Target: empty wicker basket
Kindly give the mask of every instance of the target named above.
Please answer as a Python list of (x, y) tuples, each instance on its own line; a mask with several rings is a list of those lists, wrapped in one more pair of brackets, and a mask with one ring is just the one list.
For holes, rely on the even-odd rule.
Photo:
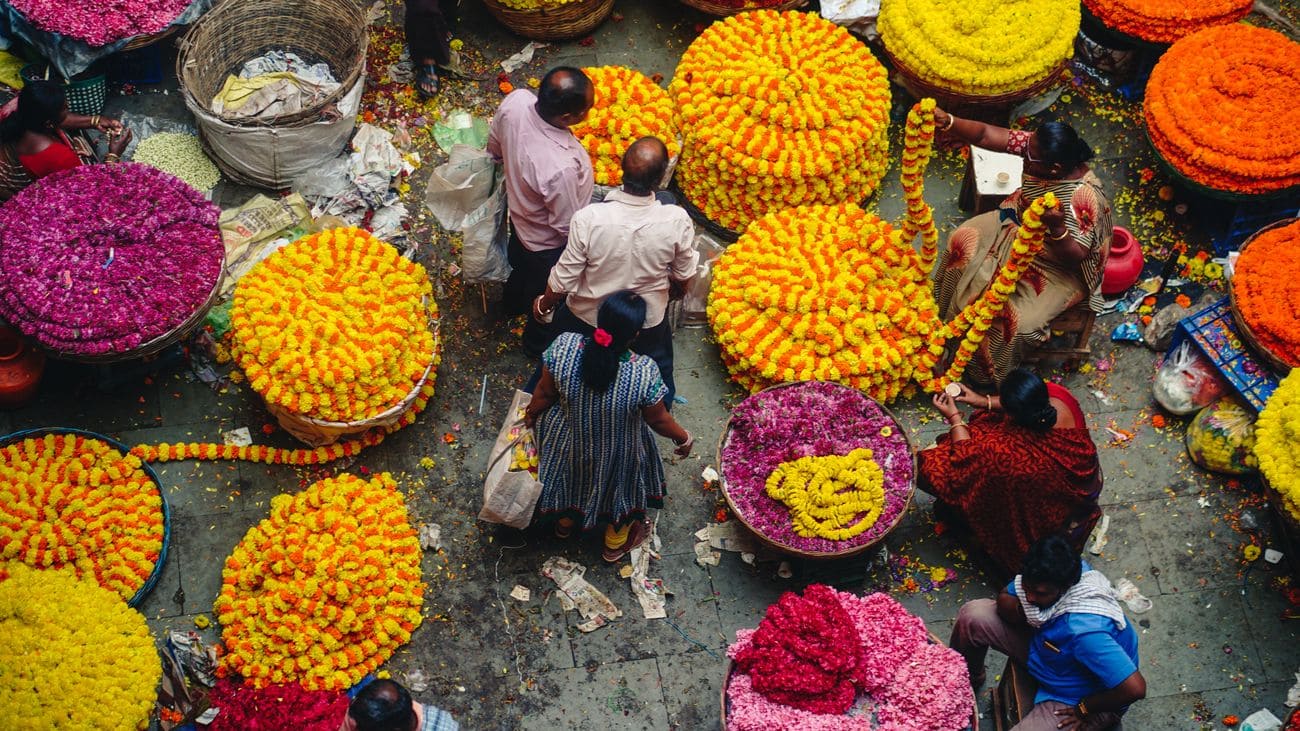
[(529, 10), (519, 10), (510, 7), (498, 0), (483, 0), (486, 7), (500, 22), (516, 34), (535, 40), (562, 40), (580, 37), (588, 34), (602, 23), (612, 10), (615, 0), (578, 0), (551, 7), (545, 7)]

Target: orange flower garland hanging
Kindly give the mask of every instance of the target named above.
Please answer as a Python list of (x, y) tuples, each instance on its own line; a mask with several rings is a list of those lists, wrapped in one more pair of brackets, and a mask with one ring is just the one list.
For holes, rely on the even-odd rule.
[(1236, 305), (1241, 316), (1260, 343), (1274, 355), (1292, 367), (1300, 366), (1300, 332), (1295, 325), (1300, 319), (1300, 219), (1288, 225), (1270, 229), (1259, 234), (1245, 247), (1235, 265), (1231, 284)]
[(227, 651), (219, 667), (219, 675), (237, 674), (254, 687), (298, 681), (306, 690), (346, 690), (391, 657), (422, 621), (421, 550), (403, 498), (391, 476), (385, 473), (367, 481), (349, 474), (318, 481), (299, 494), (274, 497), (269, 517), (250, 529), (226, 561), (221, 592), (214, 605)]
[(1247, 194), (1268, 193), (1300, 185), (1300, 108), (1293, 101), (1300, 84), (1300, 44), (1275, 31), (1236, 23), (1197, 31), (1173, 44), (1156, 63), (1146, 88), (1144, 110), (1151, 140), (1159, 154), (1180, 173), (1197, 183), (1216, 190)]
[(731, 230), (743, 230), (749, 223), (769, 213), (798, 205), (858, 202), (874, 192), (889, 163), (887, 131), (890, 95), (884, 68), (861, 43), (842, 28), (810, 13), (761, 10), (739, 14), (714, 23), (694, 40), (683, 55), (669, 89), (683, 139), (683, 152), (675, 175), (684, 195), (708, 217)]
[(681, 152), (674, 121), (672, 104), (666, 91), (640, 72), (621, 66), (602, 66), (583, 69), (595, 87), (595, 103), (587, 120), (570, 128), (592, 158), (595, 182), (600, 185), (616, 186), (622, 183), (621, 159), (628, 146), (637, 139), (649, 136), (658, 138), (667, 145), (670, 158), (674, 158)]
[(20, 440), (0, 448), (0, 562), (15, 560), (40, 569), (73, 568), (79, 577), (90, 577), (125, 600), (130, 600), (147, 581), (161, 555), (164, 532), (162, 497), (154, 480), (141, 468), (141, 460), (101, 440), (73, 434), (48, 434)]
[(241, 279), (235, 291), (231, 313), (232, 355), (252, 386), (270, 405), (301, 415), (333, 422), (356, 422), (376, 417), (403, 402), (422, 383), (433, 380), (441, 349), (430, 323), (438, 317), (432, 289), (423, 267), (400, 256), (394, 248), (358, 228), (332, 229), (302, 238), (271, 255)]
[(1155, 43), (1171, 43), (1202, 28), (1236, 22), (1249, 14), (1253, 5), (1253, 0), (1139, 0), (1083, 0), (1083, 5), (1107, 27), (1133, 37)]

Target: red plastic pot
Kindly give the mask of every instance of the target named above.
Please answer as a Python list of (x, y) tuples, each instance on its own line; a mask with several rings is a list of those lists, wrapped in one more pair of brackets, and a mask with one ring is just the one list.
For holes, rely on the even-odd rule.
[(19, 332), (0, 324), (0, 409), (15, 409), (25, 405), (35, 397), (45, 365), (45, 357), (43, 353), (30, 347)]
[(1131, 232), (1121, 226), (1115, 226), (1102, 282), (1101, 291), (1103, 296), (1112, 297), (1122, 294), (1136, 283), (1141, 274), (1145, 262), (1141, 247)]

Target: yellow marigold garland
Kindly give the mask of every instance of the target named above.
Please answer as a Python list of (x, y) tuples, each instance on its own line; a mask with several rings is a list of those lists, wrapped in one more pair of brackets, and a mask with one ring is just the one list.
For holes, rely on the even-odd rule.
[(231, 312), (232, 357), (243, 370), (251, 387), (272, 404), (294, 413), (328, 421), (351, 422), (373, 418), (403, 401), (438, 357), (439, 345), (429, 321), (438, 317), (431, 286), (423, 267), (400, 256), (392, 247), (360, 229), (346, 228), (311, 234), (277, 251), (246, 274), (236, 287)]
[(935, 130), (934, 111), (936, 104), (934, 99), (926, 98), (913, 105), (906, 118), (901, 171), (901, 181), (907, 206), (903, 229), (904, 240), (911, 246), (919, 233), (922, 238), (920, 265), (927, 272), (932, 269), (937, 255), (938, 233), (933, 217), (933, 210), (924, 199), (924, 175), (932, 155)]
[(70, 434), (49, 434), (20, 440), (0, 448), (0, 561), (18, 561), (39, 569), (66, 567), (112, 591), (123, 600), (131, 599), (150, 577), (161, 553), (164, 533), (162, 499), (157, 485), (142, 468), (139, 457), (121, 454), (117, 448), (101, 440)]
[(316, 482), (297, 495), (280, 495), (272, 500), (270, 517), (251, 528), (226, 561), (221, 592), (214, 605), (227, 650), (218, 669), (221, 675), (236, 674), (255, 687), (296, 681), (308, 690), (349, 688), (392, 656), (422, 621), (421, 551), (403, 499), (392, 477), (386, 472), (368, 481), (346, 474)]
[(1043, 80), (1072, 55), (1074, 39), (1081, 25), (1080, 3), (1070, 0), (890, 0), (882, 3), (878, 23), (881, 38), (890, 54), (910, 71), (926, 82), (947, 91), (976, 96), (990, 96), (1022, 91)]
[(673, 107), (666, 91), (649, 78), (637, 71), (621, 66), (601, 66), (583, 69), (595, 87), (595, 103), (586, 121), (570, 128), (592, 158), (595, 183), (614, 187), (622, 183), (621, 159), (628, 146), (637, 139), (649, 136), (658, 138), (667, 145), (670, 158), (681, 153), (673, 116)]
[(765, 488), (767, 496), (786, 504), (795, 532), (803, 537), (819, 537), (831, 540), (845, 540), (861, 533), (876, 523), (884, 507), (884, 472), (874, 460), (872, 449), (860, 448), (843, 455), (807, 456), (781, 463), (767, 478)]
[(144, 616), (127, 606), (118, 595), (88, 579), (79, 579), (69, 570), (36, 570), (21, 563), (0, 564), (0, 711), (6, 728), (48, 731), (122, 731), (147, 729), (161, 673), (161, 663)]
[(864, 45), (844, 29), (808, 12), (760, 10), (739, 14), (714, 23), (690, 44), (678, 66), (668, 92), (676, 105), (684, 149), (675, 175), (686, 197), (709, 218), (730, 229), (739, 230), (768, 213), (799, 205), (859, 202), (875, 190), (888, 165), (888, 117), (891, 98), (885, 70)]
[(1261, 473), (1281, 497), (1281, 507), (1289, 513), (1293, 520), (1300, 521), (1300, 450), (1296, 449), (1300, 442), (1300, 368), (1292, 370), (1269, 399), (1256, 421), (1254, 453), (1258, 460)]

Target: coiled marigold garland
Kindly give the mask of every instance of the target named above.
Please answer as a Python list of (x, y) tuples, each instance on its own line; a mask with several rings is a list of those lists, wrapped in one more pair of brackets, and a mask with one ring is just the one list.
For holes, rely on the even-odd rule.
[(675, 158), (680, 152), (671, 102), (666, 91), (640, 72), (621, 66), (602, 66), (583, 69), (595, 87), (595, 103), (587, 119), (571, 129), (592, 158), (595, 182), (600, 185), (615, 186), (622, 184), (621, 158), (630, 144), (641, 137), (656, 137), (667, 146), (670, 158)]

